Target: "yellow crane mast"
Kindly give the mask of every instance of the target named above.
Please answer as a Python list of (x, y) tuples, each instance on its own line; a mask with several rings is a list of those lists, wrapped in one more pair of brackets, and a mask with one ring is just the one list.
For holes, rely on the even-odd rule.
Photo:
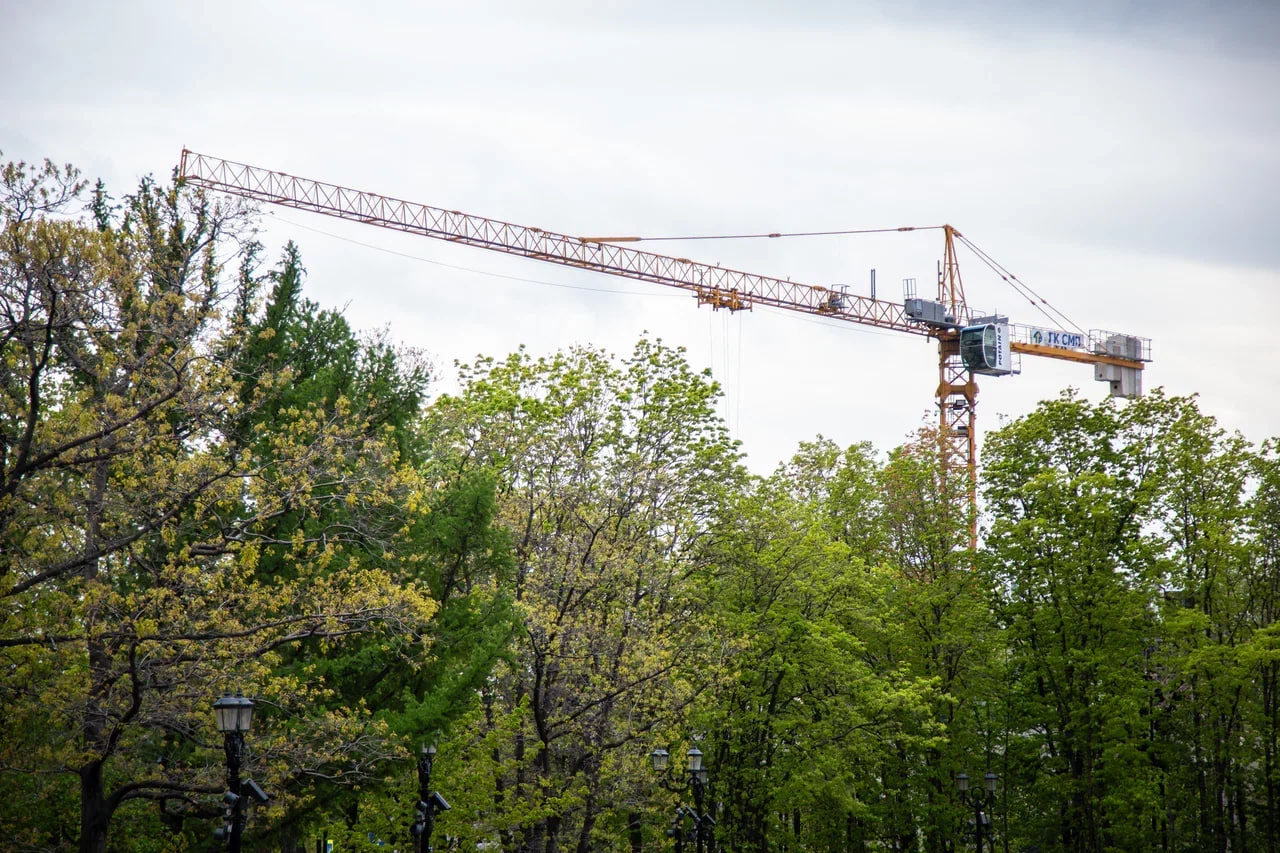
[[(939, 379), (935, 394), (938, 411), (939, 447), (944, 470), (966, 476), (971, 534), (976, 528), (976, 374), (1002, 375), (1016, 372), (1013, 353), (1094, 364), (1096, 380), (1109, 382), (1112, 396), (1131, 397), (1141, 395), (1141, 372), (1150, 358), (1150, 339), (1107, 331), (1070, 331), (1009, 323), (1007, 316), (978, 316), (966, 303), (955, 242), (963, 242), (993, 268), (1000, 269), (950, 225), (929, 226), (944, 233), (943, 257), (938, 267), (936, 300), (918, 296), (910, 279), (902, 302), (847, 293), (847, 289), (803, 284), (617, 245), (639, 240), (633, 237), (576, 237), (295, 176), (182, 149), (179, 177), (190, 185), (245, 198), (529, 258), (682, 289), (692, 293), (699, 304), (734, 312), (764, 305), (935, 339), (939, 348)], [(876, 230), (907, 232), (925, 228), (903, 227)]]

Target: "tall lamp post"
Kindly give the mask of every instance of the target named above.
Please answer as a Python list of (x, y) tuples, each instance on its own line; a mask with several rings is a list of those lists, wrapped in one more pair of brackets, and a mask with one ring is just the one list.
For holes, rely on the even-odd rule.
[(450, 806), (441, 794), (430, 790), (431, 774), (434, 758), (437, 753), (437, 746), (434, 740), (422, 747), (417, 766), (419, 789), (419, 798), (415, 807), (416, 812), (414, 821), (410, 827), (410, 833), (413, 839), (415, 853), (427, 853), (432, 850), (430, 840), (434, 829), (435, 817), (438, 812), (448, 810)]
[(984, 808), (994, 804), (999, 780), (999, 776), (993, 772), (987, 772), (983, 778), (983, 788), (970, 790), (970, 777), (962, 771), (956, 775), (957, 788), (960, 794), (961, 802), (972, 806), (974, 811), (975, 848), (978, 853), (982, 853), (984, 837), (994, 853), (995, 849), (993, 833), (989, 830), (990, 820)]
[[(693, 837), (697, 853), (707, 853), (712, 843), (711, 832), (716, 820), (704, 809), (705, 790), (709, 775), (703, 764), (703, 754), (696, 746), (687, 750), (687, 785), (692, 791), (694, 799), (694, 808), (683, 805), (677, 807), (675, 822), (670, 833), (674, 837), (676, 853), (682, 853), (685, 836), (683, 830), (684, 818), (689, 817), (693, 822)], [(657, 748), (650, 753), (653, 769), (660, 774), (666, 774), (669, 762), (669, 754), (665, 749)]]
[(227, 824), (214, 830), (215, 839), (227, 842), (231, 853), (240, 853), (245, 817), (245, 809), (240, 772), (244, 751), (244, 736), (250, 730), (254, 706), (252, 699), (237, 694), (220, 696), (213, 704), (216, 727), (224, 736), (224, 745), (227, 767), (227, 780), (228, 788), (223, 797), (227, 807)]

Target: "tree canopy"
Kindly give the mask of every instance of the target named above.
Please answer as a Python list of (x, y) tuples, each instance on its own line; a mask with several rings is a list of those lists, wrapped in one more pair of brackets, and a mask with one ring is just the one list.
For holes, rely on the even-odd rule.
[[(67, 166), (8, 163), (0, 177), (0, 820), (15, 851), (212, 850), (225, 766), (209, 706), (220, 693), (243, 692), (258, 703), (245, 768), (273, 797), (250, 813), (251, 846), (294, 853), (325, 837), (339, 850), (406, 849), (419, 792), (413, 759), (422, 743), (439, 743), (433, 782), (453, 806), (436, 817), (434, 848), (536, 853), (655, 850), (683, 841), (699, 821), (718, 849), (745, 851), (959, 851), (983, 838), (995, 850), (1280, 850), (1280, 444), (1227, 433), (1195, 399), (1156, 391), (1131, 403), (1091, 403), (1069, 390), (985, 437), (979, 546), (970, 546), (964, 484), (940, 464), (938, 436), (926, 430), (892, 450), (810, 439), (772, 473), (753, 474), (716, 413), (720, 389), (678, 349), (646, 335), (620, 356), (584, 345), (541, 356), (522, 350), (457, 366), (457, 390), (439, 395), (424, 357), (307, 299), (302, 251), (290, 242), (270, 262), (255, 238), (253, 209), (148, 179), (118, 200)], [(682, 756), (700, 751), (707, 769), (701, 813)], [(648, 763), (654, 749), (673, 759), (661, 774)], [(985, 773), (999, 777), (994, 795), (979, 794)]]

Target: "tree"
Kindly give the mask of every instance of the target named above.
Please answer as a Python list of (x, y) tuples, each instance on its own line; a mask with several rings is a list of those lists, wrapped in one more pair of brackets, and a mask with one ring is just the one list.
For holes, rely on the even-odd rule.
[(1156, 632), (1151, 607), (1162, 567), (1160, 542), (1150, 524), (1163, 476), (1160, 448), (1151, 438), (1165, 430), (1177, 405), (1156, 392), (1120, 411), (1111, 401), (1094, 407), (1068, 393), (987, 438), (987, 498), (992, 520), (983, 559), (1001, 594), (997, 610), (1008, 639), (1012, 698), (1006, 764), (1012, 769), (1009, 786), (1027, 794), (1026, 811), (1011, 819), (1036, 842), (1082, 850), (1141, 849), (1147, 840), (1159, 797), (1160, 777), (1148, 753), (1149, 712), (1155, 695), (1148, 659)]
[(1246, 788), (1253, 793), (1251, 824), (1260, 849), (1280, 848), (1280, 442), (1273, 439), (1264, 444), (1254, 458), (1252, 478), (1257, 488), (1247, 504), (1248, 528), (1251, 534), (1252, 555), (1246, 580), (1249, 587), (1249, 616), (1253, 633), (1249, 644), (1240, 657), (1253, 677), (1256, 700), (1245, 709), (1245, 724), (1254, 745), (1246, 771)]
[(1155, 509), (1163, 535), (1166, 557), (1163, 600), (1158, 603), (1160, 634), (1152, 660), (1159, 693), (1153, 713), (1154, 756), (1165, 776), (1165, 811), (1157, 825), (1161, 836), (1171, 845), (1191, 843), (1202, 849), (1250, 849), (1255, 816), (1264, 827), (1274, 824), (1274, 811), (1263, 806), (1255, 792), (1266, 787), (1265, 773), (1257, 772), (1267, 747), (1265, 713), (1269, 669), (1268, 628), (1273, 624), (1276, 581), (1267, 565), (1268, 525), (1258, 523), (1267, 510), (1267, 462), (1242, 436), (1225, 432), (1191, 400), (1174, 400), (1175, 407), (1156, 439), (1165, 473)]
[(895, 572), (862, 556), (883, 557), (877, 466), (867, 447), (856, 446), (841, 452), (827, 440), (803, 444), (791, 462), (738, 496), (716, 542), (714, 630), (734, 653), (723, 658), (719, 687), (700, 702), (697, 720), (707, 730), (713, 794), (724, 804), (716, 834), (729, 850), (856, 850), (880, 836), (875, 814), (887, 787), (876, 770), (895, 757), (890, 743), (921, 745), (932, 732), (920, 725), (934, 699), (932, 682), (877, 651), (898, 629), (882, 612), (896, 582)]
[(962, 770), (992, 770), (998, 726), (992, 719), (998, 703), (997, 654), (1001, 639), (989, 612), (987, 580), (973, 570), (974, 555), (969, 545), (967, 480), (943, 464), (937, 432), (923, 428), (912, 441), (893, 451), (877, 478), (880, 496), (879, 524), (885, 532), (883, 559), (892, 580), (883, 591), (881, 636), (868, 649), (881, 667), (894, 667), (932, 686), (924, 725), (897, 738), (877, 768), (884, 782), (884, 796), (874, 811), (883, 845), (898, 850), (947, 850), (956, 842), (957, 827), (965, 825), (966, 811), (956, 799), (954, 776)]
[[(303, 571), (327, 575), (355, 559), (350, 547), (359, 547), (359, 559), (421, 585), (439, 606), (430, 623), (430, 656), (407, 657), (401, 648), (378, 637), (354, 638), (338, 647), (295, 646), (284, 656), (276, 674), (331, 685), (325, 707), (335, 712), (364, 703), (394, 733), (414, 745), (430, 740), (470, 705), (472, 696), (505, 651), (514, 622), (507, 591), (512, 561), (506, 535), (494, 526), (496, 510), (492, 480), (480, 474), (455, 477), (456, 453), (447, 446), (432, 446), (422, 435), (420, 417), (429, 379), (427, 367), (415, 351), (390, 346), (383, 334), (358, 338), (341, 315), (302, 297), (304, 272), (297, 247), (289, 243), (277, 267), (260, 276), (250, 265), (241, 265), (242, 292), (251, 293), (268, 284), (271, 292), (260, 311), (237, 310), (245, 319), (244, 344), (233, 363), (243, 409), (236, 431), (237, 442), (260, 460), (275, 460), (279, 429), (304, 417), (318, 425), (340, 418), (360, 435), (395, 449), (398, 462), (426, 485), (416, 494), (421, 506), (362, 501), (341, 479), (316, 484), (311, 493), (327, 499), (277, 515), (264, 530), (255, 576), (266, 585)], [(387, 835), (386, 815), (394, 813), (396, 805), (378, 800), (412, 772), (400, 762), (386, 769), (387, 780), (365, 780), (359, 787), (335, 786), (322, 778), (298, 779), (291, 811), (272, 822), (282, 841), (314, 823), (345, 826), (352, 836)], [(297, 561), (294, 543), (300, 541), (346, 544), (318, 566)], [(284, 375), (289, 381), (262, 386), (260, 378)]]
[[(284, 650), (302, 644), (330, 645), (361, 634), (377, 634), (406, 654), (419, 654), (435, 604), (424, 590), (351, 553), (340, 568), (318, 576), (345, 548), (346, 539), (293, 537), (285, 549), (298, 571), (265, 584), (256, 574), (266, 535), (283, 514), (310, 516), (332, 501), (382, 507), (414, 505), (423, 488), (413, 471), (398, 464), (396, 447), (345, 419), (341, 400), (330, 418), (312, 410), (294, 412), (270, 434), (270, 459), (237, 441), (237, 430), (264, 395), (245, 392), (232, 368), (244, 328), (221, 314), (237, 295), (225, 272), (243, 241), (249, 212), (147, 181), (114, 214), (101, 188), (91, 203), (92, 221), (75, 218), (85, 188), (73, 168), (11, 164), (3, 168), (0, 239), (1, 361), (0, 441), (0, 648), (5, 664), (0, 690), (12, 734), (0, 752), (5, 808), (23, 846), (105, 851), (112, 816), (148, 801), (160, 803), (161, 813), (214, 810), (200, 795), (218, 792), (219, 760), (208, 708), (216, 693), (232, 687), (255, 693), (266, 712), (253, 740), (254, 761), (269, 788), (302, 773), (365, 779), (396, 746), (358, 705), (341, 713), (313, 712), (327, 685), (274, 674)], [(47, 815), (14, 814), (32, 793), (51, 793)], [(284, 386), (290, 374), (271, 371), (255, 377), (256, 389)], [(68, 822), (67, 796), (78, 802), (79, 827)]]
[(699, 671), (716, 642), (697, 617), (706, 606), (696, 579), (705, 564), (703, 549), (726, 490), (741, 477), (734, 449), (714, 415), (715, 385), (689, 369), (681, 352), (641, 339), (631, 356), (618, 363), (598, 351), (580, 348), (535, 360), (522, 351), (499, 363), (487, 358), (462, 370), (463, 392), (435, 402), (430, 415), (438, 441), (456, 446), (465, 469), (490, 472), (498, 484), (499, 517), (511, 534), (516, 557), (513, 597), (522, 622), (513, 658), (484, 689), (470, 734), (474, 744), (486, 744), (483, 769), (474, 768), (468, 778), (484, 788), (467, 797), (488, 802), (481, 827), (459, 827), (459, 835), (478, 832), (520, 851), (597, 850), (623, 835), (646, 784), (636, 780), (655, 737), (674, 721), (703, 683)]

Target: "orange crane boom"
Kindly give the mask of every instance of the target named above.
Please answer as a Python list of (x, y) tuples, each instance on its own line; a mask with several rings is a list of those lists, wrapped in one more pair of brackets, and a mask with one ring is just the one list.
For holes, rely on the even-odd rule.
[[(577, 237), (344, 187), (193, 152), (183, 148), (178, 176), (188, 184), (241, 197), (524, 257), (677, 288), (692, 292), (699, 304), (738, 312), (761, 304), (936, 339), (939, 345), (939, 382), (935, 393), (939, 414), (939, 445), (944, 470), (967, 474), (971, 533), (976, 531), (976, 373), (997, 374), (1015, 372), (1008, 352), (1095, 364), (1095, 378), (1110, 382), (1113, 396), (1134, 396), (1141, 393), (1141, 371), (1150, 357), (1150, 339), (1109, 332), (1069, 333), (1011, 324), (1004, 317), (977, 317), (966, 304), (955, 247), (959, 232), (950, 225), (930, 226), (944, 232), (944, 259), (939, 266), (937, 300), (915, 298), (912, 292), (902, 303), (740, 271), (616, 245), (636, 237)], [(884, 230), (908, 232), (923, 229), (904, 227)]]
[(913, 334), (928, 335), (928, 331), (908, 319), (901, 304), (867, 297), (843, 295), (834, 290), (619, 246), (611, 242), (628, 238), (576, 237), (307, 179), (198, 154), (184, 149), (179, 174), (189, 184), (238, 196), (487, 249), (685, 289), (696, 294), (700, 303), (737, 311), (761, 304), (838, 318)]

